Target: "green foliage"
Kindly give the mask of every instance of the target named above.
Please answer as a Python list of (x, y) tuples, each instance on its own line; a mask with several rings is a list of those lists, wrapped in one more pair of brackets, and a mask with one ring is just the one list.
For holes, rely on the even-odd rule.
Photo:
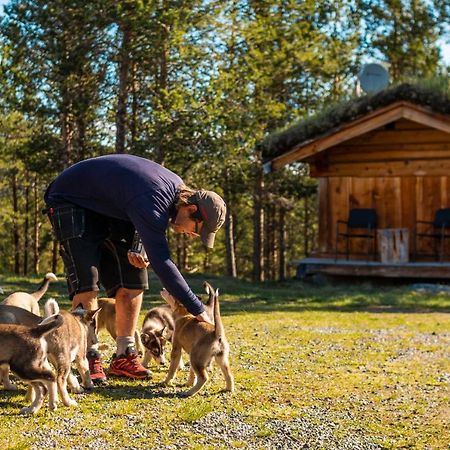
[(367, 29), (365, 35), (365, 45), (371, 56), (381, 56), (390, 66), (389, 71), (392, 79), (397, 82), (413, 77), (425, 78), (436, 75), (440, 56), (440, 50), (438, 44), (438, 39), (445, 31), (445, 7), (448, 15), (449, 1), (434, 0), (430, 1), (420, 0), (382, 0), (372, 1), (360, 0), (357, 5), (364, 13), (364, 24)]
[[(33, 206), (42, 207), (42, 195), (47, 184), (66, 166), (78, 160), (119, 150), (157, 160), (180, 175), (188, 185), (216, 190), (224, 196), (230, 208), (234, 230), (224, 238), (222, 233), (214, 253), (206, 255), (195, 242), (188, 249), (193, 270), (205, 267), (217, 273), (224, 273), (233, 245), (240, 277), (252, 274), (253, 239), (259, 237), (255, 219), (260, 197), (263, 210), (275, 198), (293, 207), (288, 211), (289, 230), (307, 229), (312, 231), (287, 235), (290, 243), (288, 259), (301, 256), (314, 239), (314, 182), (309, 181), (304, 167), (293, 167), (265, 179), (264, 189), (260, 186), (261, 154), (258, 144), (299, 117), (307, 117), (351, 96), (360, 62), (369, 57), (379, 57), (391, 63), (393, 78), (400, 81), (415, 76), (429, 76), (444, 72), (436, 42), (445, 36), (449, 12), (448, 1), (398, 1), (332, 0), (278, 1), (202, 0), (171, 2), (133, 0), (115, 1), (9, 0), (0, 24), (0, 114), (5, 123), (0, 154), (2, 173), (0, 205), (5, 226), (0, 233), (0, 246), (4, 260), (0, 267), (11, 268), (11, 258), (24, 251), (24, 224), (31, 219)], [(52, 257), (47, 223), (42, 221), (40, 259), (48, 264)], [(13, 199), (10, 176), (12, 168), (17, 171), (19, 215), (14, 219), (11, 214)], [(25, 211), (26, 180), (34, 180), (40, 198)], [(13, 249), (12, 232), (20, 236), (18, 248)], [(334, 123), (325, 121), (323, 125), (329, 129)]]

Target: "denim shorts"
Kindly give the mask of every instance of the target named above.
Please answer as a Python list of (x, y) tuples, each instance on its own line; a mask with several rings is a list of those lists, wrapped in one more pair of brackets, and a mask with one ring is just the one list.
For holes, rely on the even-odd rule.
[(148, 278), (147, 269), (137, 269), (128, 262), (127, 252), (131, 247), (135, 231), (134, 227), (131, 222), (124, 221), (105, 216), (92, 211), (72, 205), (64, 205), (55, 207), (48, 207), (47, 212), (51, 222), (56, 238), (60, 244), (60, 254), (64, 263), (69, 294), (71, 299), (75, 294), (90, 291), (98, 291), (102, 285), (109, 297), (114, 297), (119, 287), (143, 290), (148, 288)]

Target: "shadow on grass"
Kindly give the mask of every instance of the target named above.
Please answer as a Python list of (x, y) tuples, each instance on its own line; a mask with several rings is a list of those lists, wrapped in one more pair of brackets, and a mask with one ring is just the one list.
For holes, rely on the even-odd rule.
[[(181, 385), (176, 385), (168, 387), (163, 386), (159, 383), (155, 383), (150, 381), (146, 385), (144, 381), (137, 385), (135, 381), (129, 380), (116, 382), (115, 378), (110, 378), (107, 385), (97, 387), (91, 392), (94, 394), (109, 400), (118, 400), (141, 399), (148, 400), (160, 398), (171, 399), (184, 399), (182, 392), (186, 390), (186, 386)], [(177, 388), (177, 392), (173, 390)]]

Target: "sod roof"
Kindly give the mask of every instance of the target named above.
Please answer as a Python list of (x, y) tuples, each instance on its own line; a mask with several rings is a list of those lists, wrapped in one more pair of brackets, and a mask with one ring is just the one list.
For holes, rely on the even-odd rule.
[(405, 83), (384, 90), (374, 95), (367, 95), (336, 104), (314, 115), (301, 119), (295, 124), (285, 129), (271, 134), (260, 144), (264, 160), (268, 161), (286, 152), (304, 142), (313, 140), (323, 136), (331, 134), (339, 130), (342, 126), (376, 110), (398, 101), (405, 101), (425, 107), (437, 113), (450, 115), (450, 96), (448, 83), (416, 85)]

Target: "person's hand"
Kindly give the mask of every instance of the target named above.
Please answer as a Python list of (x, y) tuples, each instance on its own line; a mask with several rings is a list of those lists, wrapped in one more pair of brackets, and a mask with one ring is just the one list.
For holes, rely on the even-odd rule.
[(148, 260), (144, 258), (141, 254), (129, 250), (127, 254), (129, 263), (135, 267), (141, 269), (148, 268), (149, 264)]
[(202, 312), (202, 313), (195, 316), (196, 319), (200, 322), (204, 322), (208, 323), (212, 325), (214, 325), (214, 324), (209, 317), (205, 311)]

